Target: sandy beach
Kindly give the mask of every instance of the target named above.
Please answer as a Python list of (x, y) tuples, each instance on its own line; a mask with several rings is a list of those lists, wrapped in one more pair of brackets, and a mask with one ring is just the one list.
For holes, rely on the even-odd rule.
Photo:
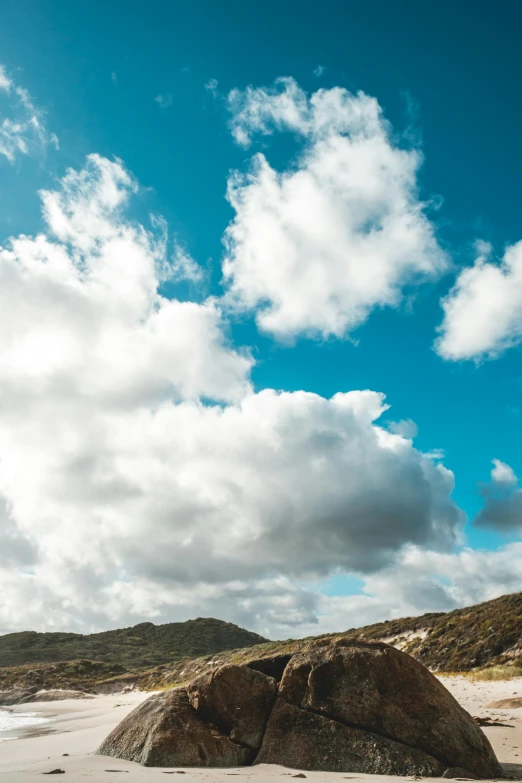
[[(300, 770), (290, 770), (280, 767), (263, 765), (233, 769), (188, 769), (178, 772), (173, 770), (144, 768), (137, 764), (93, 755), (95, 749), (115, 725), (139, 703), (150, 695), (146, 693), (100, 696), (92, 699), (45, 703), (26, 704), (10, 708), (21, 713), (31, 712), (50, 719), (49, 723), (26, 729), (19, 733), (19, 738), (0, 742), (0, 780), (11, 783), (41, 780), (41, 775), (58, 768), (66, 772), (62, 779), (73, 782), (92, 781), (99, 783), (115, 783), (123, 779), (129, 783), (165, 780), (166, 774), (185, 774), (184, 783), (216, 783), (228, 776), (241, 776), (243, 782), (264, 783), (297, 774)], [(507, 775), (516, 780), (522, 780), (522, 709), (492, 709), (485, 706), (491, 702), (522, 695), (522, 678), (498, 682), (475, 682), (463, 677), (440, 678), (467, 711), (474, 716), (487, 716), (493, 719), (500, 719), (506, 726), (492, 726), (484, 728)], [(386, 781), (395, 779), (387, 776), (317, 772), (305, 772), (310, 781), (365, 780)]]

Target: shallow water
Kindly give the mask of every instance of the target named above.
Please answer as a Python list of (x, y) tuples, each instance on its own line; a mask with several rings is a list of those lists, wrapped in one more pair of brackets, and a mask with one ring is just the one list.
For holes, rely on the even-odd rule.
[(26, 712), (28, 713), (14, 713), (0, 708), (0, 741), (7, 739), (15, 739), (17, 736), (17, 730), (40, 725), (50, 722), (48, 718), (37, 717), (36, 713)]

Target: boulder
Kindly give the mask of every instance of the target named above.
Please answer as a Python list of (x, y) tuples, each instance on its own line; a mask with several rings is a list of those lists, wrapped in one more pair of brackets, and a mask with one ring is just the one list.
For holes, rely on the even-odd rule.
[(277, 694), (277, 680), (244, 666), (226, 665), (198, 678), (188, 685), (187, 690), (190, 703), (202, 719), (218, 726), (232, 741), (255, 750), (259, 749), (268, 719)]
[(0, 691), (0, 706), (11, 706), (19, 704), (25, 701), (30, 701), (30, 698), (38, 691), (38, 687), (30, 687), (26, 688), (20, 687)]
[(96, 752), (100, 755), (111, 756), (140, 763), (145, 766), (216, 767), (228, 767), (248, 765), (252, 762), (252, 750), (233, 742), (215, 726), (200, 719), (190, 703), (186, 689), (178, 688), (153, 696), (142, 703), (115, 728)]
[(281, 680), (287, 665), (292, 657), (292, 654), (279, 654), (274, 656), (249, 661), (246, 665), (250, 669), (260, 672), (274, 678), (278, 683)]
[(278, 698), (270, 719), (256, 763), (276, 764), (296, 769), (375, 774), (432, 776), (441, 777), (446, 768), (444, 764), (420, 750), (363, 730), (345, 725), (287, 703), (284, 699)]
[(293, 656), (286, 668), (279, 689), (280, 695), (288, 702), (300, 708), (321, 714), (333, 720), (371, 732), (421, 750), (439, 760), (448, 767), (460, 767), (485, 778), (503, 775), (487, 739), (476, 723), (447, 690), (425, 667), (410, 656), (383, 643), (356, 643), (341, 639), (341, 642), (327, 647), (314, 647)]
[(502, 777), (502, 770), (488, 741), (473, 719), (426, 668), (409, 656), (383, 643), (333, 639), (330, 643), (313, 643), (295, 655), (255, 661), (252, 665), (225, 666), (197, 678), (187, 686), (153, 696), (131, 713), (109, 736), (98, 752), (154, 766), (238, 766), (256, 763), (270, 763), (304, 769), (381, 774), (486, 778)]

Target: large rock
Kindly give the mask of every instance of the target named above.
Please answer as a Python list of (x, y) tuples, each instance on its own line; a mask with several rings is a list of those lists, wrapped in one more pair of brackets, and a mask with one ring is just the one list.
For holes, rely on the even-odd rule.
[(447, 766), (422, 751), (360, 729), (347, 726), (322, 716), (296, 707), (279, 698), (271, 716), (256, 763), (277, 764), (297, 769), (396, 775), (442, 776)]
[(38, 691), (38, 687), (30, 687), (28, 688), (14, 688), (0, 691), (0, 706), (10, 706), (19, 704), (25, 701), (30, 701), (30, 698)]
[(98, 754), (120, 758), (140, 763), (145, 766), (218, 767), (229, 767), (247, 765), (252, 762), (252, 751), (233, 742), (213, 725), (203, 722), (190, 704), (186, 690), (181, 688), (155, 695), (143, 702), (114, 729), (98, 750)]
[(381, 643), (335, 640), (328, 644), (311, 644), (298, 655), (255, 661), (251, 666), (225, 666), (195, 680), (186, 687), (152, 697), (137, 708), (109, 736), (97, 752), (140, 762), (150, 766), (234, 766), (265, 762), (304, 769), (383, 774), (433, 776), (502, 777), (502, 771), (483, 732), (434, 676), (409, 656)]
[(277, 680), (244, 666), (226, 665), (217, 670), (196, 679), (187, 688), (190, 703), (201, 718), (218, 726), (232, 741), (253, 749), (259, 748), (271, 710), (277, 694)]
[(436, 758), (448, 767), (462, 767), (482, 777), (498, 777), (502, 773), (488, 740), (472, 718), (437, 679), (423, 666), (410, 656), (382, 643), (349, 643), (343, 639), (337, 646), (311, 648), (294, 656), (286, 667), (279, 689), (282, 697), (288, 702), (302, 709), (321, 714), (346, 725), (350, 725), (419, 749)]

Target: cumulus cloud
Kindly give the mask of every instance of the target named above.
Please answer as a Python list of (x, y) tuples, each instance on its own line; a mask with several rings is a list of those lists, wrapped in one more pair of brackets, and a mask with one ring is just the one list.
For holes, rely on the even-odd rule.
[(510, 466), (497, 459), (492, 460), (494, 466), (491, 472), (491, 478), (494, 483), (505, 485), (516, 485), (518, 481), (516, 474)]
[(41, 193), (46, 232), (36, 237), (17, 236), (0, 248), (0, 543), (4, 545), (0, 566), (0, 628), (107, 627), (151, 617), (165, 620), (210, 613), (267, 631), (316, 621), (320, 596), (302, 585), (344, 568), (371, 574), (397, 558), (408, 544), (448, 552), (458, 538), (462, 515), (452, 500), (453, 473), (415, 449), (411, 439), (378, 424), (386, 408), (383, 395), (369, 391), (338, 393), (329, 400), (311, 393), (254, 392), (250, 384), (251, 356), (229, 345), (224, 320), (216, 301), (184, 302), (160, 296), (159, 287), (167, 275), (178, 275), (181, 250), (168, 262), (167, 226), (156, 218), (150, 230), (126, 217), (128, 202), (140, 189), (122, 163), (91, 155), (82, 171), (69, 170), (56, 188)]
[(481, 493), (485, 503), (473, 522), (478, 526), (489, 527), (502, 532), (512, 532), (522, 529), (522, 490), (519, 486), (518, 478), (512, 468), (498, 459), (494, 459), (490, 482), (481, 487)]
[(42, 112), (35, 106), (31, 97), (27, 90), (15, 83), (6, 70), (4, 66), (0, 65), (0, 96), (4, 98), (0, 106), (0, 152), (9, 162), (13, 162), (18, 154), (27, 154), (38, 149), (42, 149), (50, 143), (58, 148), (58, 139), (56, 134), (48, 132), (45, 126)]
[(254, 154), (247, 174), (235, 172), (228, 181), (228, 198), (236, 214), (225, 235), (226, 254), (223, 265), (224, 279), (228, 288), (228, 303), (238, 308), (255, 310), (258, 327), (282, 339), (291, 339), (300, 334), (343, 337), (363, 323), (374, 308), (400, 305), (404, 288), (441, 275), (449, 261), (436, 240), (435, 229), (419, 199), (417, 177), (422, 160), (418, 149), (399, 147), (377, 101), (361, 92), (355, 95), (342, 88), (320, 89), (310, 97), (291, 79), (280, 79), (272, 89), (233, 90), (228, 97), (233, 137), (240, 145), (248, 148), (256, 135), (270, 135), (278, 131), (292, 131), (304, 144), (295, 164), (280, 172), (272, 167), (263, 153)]
[(490, 260), (492, 249), (487, 243), (479, 242), (477, 248), (479, 253), (474, 266), (463, 269), (450, 292), (441, 302), (444, 312), (443, 322), (439, 328), (440, 335), (436, 342), (436, 350), (446, 360), (477, 360), (495, 358), (504, 351), (522, 342), (522, 242), (508, 246), (500, 263), (495, 263)]
[(14, 237), (0, 252), (1, 305), (0, 372), (3, 399), (16, 398), (21, 406), (42, 398), (111, 401), (113, 406), (144, 404), (170, 396), (179, 399), (206, 397), (222, 400), (236, 399), (250, 387), (247, 377), (252, 361), (246, 356), (228, 348), (222, 333), (220, 310), (210, 302), (203, 305), (164, 299), (157, 294), (158, 280), (165, 275), (165, 234), (155, 235), (124, 219), (122, 212), (130, 195), (138, 186), (118, 161), (112, 162), (92, 154), (84, 170), (67, 172), (58, 191), (45, 191), (41, 194), (48, 235)]

